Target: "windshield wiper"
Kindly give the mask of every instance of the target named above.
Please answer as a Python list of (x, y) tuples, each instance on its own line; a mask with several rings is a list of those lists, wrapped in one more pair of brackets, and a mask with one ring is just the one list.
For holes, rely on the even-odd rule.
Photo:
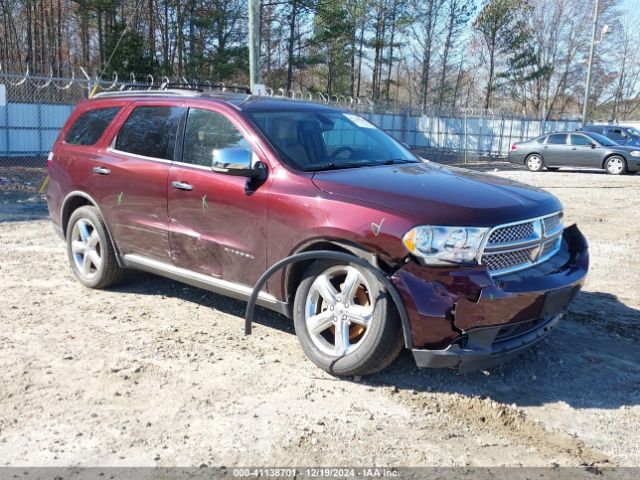
[(399, 158), (397, 159), (391, 159), (383, 161), (354, 162), (343, 162), (345, 163), (330, 162), (314, 167), (308, 169), (308, 171), (316, 171), (333, 170), (351, 168), (367, 167), (385, 165), (413, 163), (420, 163), (419, 161)]
[(347, 163), (342, 163), (330, 162), (311, 168), (307, 171), (315, 171), (332, 170), (348, 168), (353, 168), (369, 166), (375, 165), (376, 164), (368, 163), (355, 162)]
[(402, 164), (411, 163), (420, 163), (419, 161), (415, 160), (399, 158), (397, 159), (388, 159), (381, 163), (384, 165)]

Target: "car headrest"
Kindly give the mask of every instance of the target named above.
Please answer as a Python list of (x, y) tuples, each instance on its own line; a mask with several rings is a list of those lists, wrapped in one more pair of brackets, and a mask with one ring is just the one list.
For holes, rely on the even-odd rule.
[(287, 119), (274, 119), (270, 121), (269, 129), (272, 137), (279, 141), (289, 141), (297, 139), (296, 124), (295, 120)]

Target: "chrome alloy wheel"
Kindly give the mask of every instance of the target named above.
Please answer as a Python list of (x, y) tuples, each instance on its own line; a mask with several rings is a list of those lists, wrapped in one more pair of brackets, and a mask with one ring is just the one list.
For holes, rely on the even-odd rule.
[(612, 157), (607, 160), (606, 169), (609, 173), (616, 175), (622, 173), (625, 167), (624, 161), (619, 157)]
[(369, 331), (373, 317), (374, 308), (371, 296), (371, 288), (362, 273), (357, 269), (351, 266), (334, 266), (317, 276), (310, 288), (305, 304), (305, 324), (310, 337), (314, 345), (321, 351), (329, 356), (340, 357), (351, 353), (361, 346)]
[(80, 218), (73, 226), (71, 238), (71, 249), (76, 269), (83, 277), (90, 279), (96, 276), (99, 272), (102, 266), (102, 251), (99, 236), (94, 224), (89, 220), (85, 218)]
[(542, 162), (542, 158), (538, 155), (533, 154), (535, 155), (530, 155), (527, 159), (527, 166), (530, 170), (534, 171), (538, 171), (542, 169), (543, 165)]

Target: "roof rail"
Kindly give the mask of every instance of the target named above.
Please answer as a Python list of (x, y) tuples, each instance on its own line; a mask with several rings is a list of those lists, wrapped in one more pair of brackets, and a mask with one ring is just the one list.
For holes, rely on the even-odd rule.
[(190, 96), (195, 96), (202, 92), (175, 89), (159, 90), (141, 90), (112, 91), (96, 93), (92, 98), (115, 97), (140, 96), (160, 96), (167, 95)]
[(135, 83), (123, 84), (117, 91), (103, 92), (96, 94), (95, 97), (127, 96), (144, 95), (160, 95), (167, 94), (193, 96), (199, 93), (203, 93), (213, 91), (251, 94), (251, 90), (247, 87), (234, 84), (230, 85), (226, 85), (223, 83), (195, 83), (173, 82), (165, 82), (160, 85), (156, 85), (145, 83)]

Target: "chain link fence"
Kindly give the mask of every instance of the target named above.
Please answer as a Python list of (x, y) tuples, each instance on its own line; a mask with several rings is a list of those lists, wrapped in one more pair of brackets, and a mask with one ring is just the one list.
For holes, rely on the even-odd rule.
[(88, 96), (89, 83), (80, 81), (76, 78), (37, 77), (14, 74), (0, 73), (0, 150), (0, 191), (15, 190), (29, 192), (35, 192), (40, 188), (46, 177), (46, 161), (48, 153), (59, 131), (77, 102)]
[[(512, 143), (556, 130), (572, 130), (580, 125), (576, 120), (543, 121), (507, 115), (502, 112), (470, 109), (419, 109), (388, 105), (376, 105), (368, 99), (312, 93), (274, 91), (267, 88), (267, 94), (333, 105), (356, 112), (426, 158), (445, 163), (468, 163), (499, 160), (505, 157)], [(125, 80), (114, 79), (97, 81), (90, 78), (82, 69), (82, 75), (69, 78), (42, 77), (0, 72), (0, 90), (4, 89), (4, 101), (0, 103), (0, 191), (13, 190), (36, 191), (41, 187), (46, 177), (46, 159), (58, 133), (77, 102), (89, 96), (91, 92), (112, 91), (132, 87), (143, 89), (149, 85), (167, 84), (170, 80), (165, 77), (158, 79), (148, 76), (139, 81), (133, 76)], [(238, 90), (238, 85), (216, 84), (217, 89)], [(209, 83), (198, 83), (199, 88), (215, 87)], [(184, 78), (179, 83), (188, 83)]]
[(457, 163), (464, 164), (497, 161), (505, 159), (513, 143), (536, 137), (554, 131), (573, 130), (581, 126), (579, 120), (562, 120), (544, 121), (532, 118), (518, 117), (501, 112), (467, 109), (446, 111), (428, 111), (410, 110), (403, 114), (360, 113), (398, 140), (410, 146), (414, 151), (434, 161), (442, 163)]

